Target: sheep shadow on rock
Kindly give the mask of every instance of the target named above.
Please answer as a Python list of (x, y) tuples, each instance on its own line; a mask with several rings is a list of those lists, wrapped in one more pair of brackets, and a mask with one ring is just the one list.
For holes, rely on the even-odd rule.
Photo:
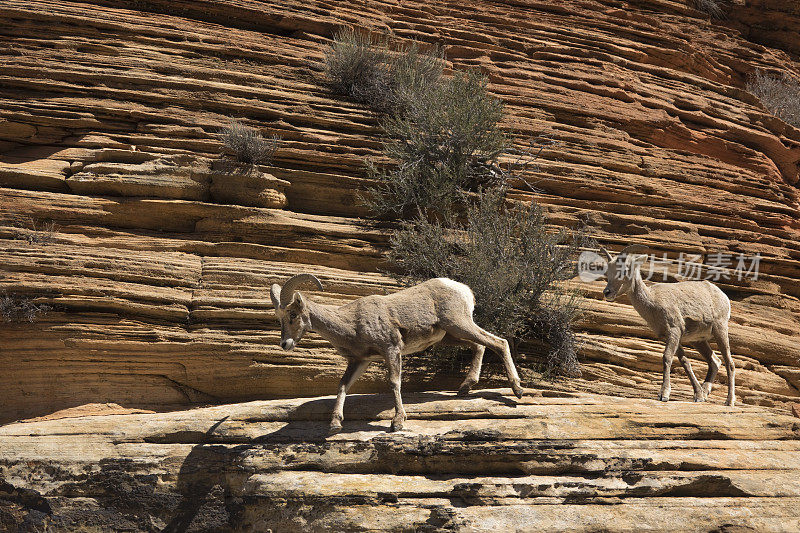
[[(326, 419), (336, 398), (311, 399), (292, 409), (289, 421), (280, 429), (243, 441), (238, 436), (235, 443), (224, 443), (229, 438), (214, 433), (229, 417), (224, 417), (210, 426), (206, 432), (178, 433), (162, 436), (160, 441), (179, 443), (189, 440), (197, 442), (183, 460), (175, 482), (178, 502), (162, 531), (166, 533), (182, 533), (192, 531), (228, 531), (242, 525), (252, 497), (243, 494), (244, 482), (258, 469), (247, 465), (248, 458), (262, 454), (279, 456), (283, 453), (291, 453), (287, 446), (294, 444), (304, 448), (311, 445), (319, 454), (341, 442), (345, 447), (349, 441), (345, 435), (369, 431), (378, 439), (408, 439), (413, 432), (413, 421), (408, 431), (392, 434), (386, 433), (394, 403), (391, 394), (350, 395), (345, 409), (349, 415), (339, 435), (329, 437)], [(422, 392), (408, 394), (407, 403), (411, 405), (447, 400), (469, 401), (443, 392)], [(496, 391), (476, 391), (469, 397), (490, 400), (504, 406), (515, 407), (518, 403)], [(290, 504), (265, 501), (263, 513), (275, 513), (274, 519), (279, 522), (291, 511)], [(427, 420), (456, 420), (456, 413), (441, 412), (425, 416)], [(244, 419), (244, 423), (275, 422), (272, 417), (253, 417)], [(298, 462), (285, 470), (301, 468), (304, 463)], [(379, 423), (375, 420), (382, 412), (384, 416)], [(314, 469), (314, 465), (308, 464), (308, 469)], [(275, 465), (277, 471), (285, 468)]]
[[(335, 402), (335, 397), (312, 399), (296, 407), (292, 412), (292, 419), (282, 429), (252, 439), (253, 444), (262, 443), (310, 441), (324, 441), (331, 437), (326, 420)], [(353, 394), (348, 396), (344, 409), (347, 416), (341, 430), (337, 434), (346, 434), (369, 431), (387, 432), (391, 419), (390, 413), (394, 406), (392, 394)], [(459, 397), (447, 393), (434, 391), (409, 393), (405, 398), (405, 403), (411, 405), (424, 404), (436, 401), (468, 401), (472, 399), (482, 399), (489, 400), (508, 407), (516, 407), (519, 402), (496, 391), (472, 391), (468, 397)], [(455, 413), (441, 412), (425, 416), (429, 420), (451, 420), (457, 418)], [(415, 418), (412, 412), (411, 424), (406, 433), (414, 433), (413, 422)], [(269, 420), (252, 417), (247, 422), (256, 422)], [(377, 420), (380, 413), (385, 413), (386, 419)]]

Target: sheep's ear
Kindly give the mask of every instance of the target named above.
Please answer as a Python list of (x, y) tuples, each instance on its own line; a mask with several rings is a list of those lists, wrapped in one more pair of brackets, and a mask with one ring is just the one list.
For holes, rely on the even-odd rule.
[(280, 299), (281, 287), (277, 284), (272, 284), (270, 294), (273, 305), (275, 309), (280, 309)]
[(601, 246), (600, 248), (600, 252), (605, 258), (608, 262), (614, 261), (610, 253), (605, 248)]
[(634, 255), (629, 255), (626, 262), (632, 267), (637, 266), (639, 267), (647, 261), (649, 255), (639, 254)]
[(293, 307), (296, 311), (301, 311), (305, 308), (306, 304), (305, 299), (300, 292), (295, 292), (293, 297), (289, 305)]

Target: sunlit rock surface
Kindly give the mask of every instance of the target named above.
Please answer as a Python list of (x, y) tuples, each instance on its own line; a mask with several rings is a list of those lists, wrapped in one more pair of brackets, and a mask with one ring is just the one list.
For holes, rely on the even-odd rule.
[(333, 397), (261, 401), (158, 414), (107, 414), (65, 413), (51, 420), (16, 423), (0, 427), (0, 529), (27, 531), (123, 531), (532, 531), (797, 531), (800, 526), (800, 420), (765, 408), (748, 406), (732, 408), (708, 403), (671, 402), (533, 389), (519, 403), (506, 388), (478, 391), (466, 399), (439, 392), (406, 394), (407, 432), (387, 433), (392, 413), (391, 395), (354, 395), (347, 400), (343, 433), (326, 437)]

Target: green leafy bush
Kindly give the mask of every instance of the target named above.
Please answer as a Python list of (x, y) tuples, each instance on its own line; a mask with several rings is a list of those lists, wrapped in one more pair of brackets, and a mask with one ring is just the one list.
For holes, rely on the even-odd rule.
[(800, 81), (791, 77), (785, 73), (780, 77), (757, 71), (748, 81), (746, 87), (749, 92), (758, 98), (771, 113), (785, 122), (794, 126), (800, 128)]

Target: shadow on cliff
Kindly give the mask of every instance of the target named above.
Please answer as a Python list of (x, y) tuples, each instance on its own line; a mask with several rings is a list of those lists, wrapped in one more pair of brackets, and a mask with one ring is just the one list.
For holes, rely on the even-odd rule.
[[(252, 444), (273, 443), (323, 441), (331, 437), (328, 431), (330, 418), (334, 405), (334, 398), (321, 398), (307, 401), (292, 410), (292, 420), (280, 429), (253, 439)], [(342, 429), (337, 435), (371, 431), (384, 433), (388, 431), (394, 411), (394, 401), (391, 394), (354, 394), (347, 396), (344, 409), (344, 419)], [(464, 397), (459, 397), (442, 392), (412, 392), (403, 398), (404, 406), (447, 400), (454, 401), (480, 398), (490, 400), (509, 407), (517, 407), (517, 401), (494, 391), (475, 391)], [(437, 413), (425, 413), (424, 418), (428, 420), (446, 420), (463, 419), (465, 413), (439, 412)], [(406, 423), (406, 431), (413, 432), (415, 419), (413, 411)], [(266, 420), (251, 418), (245, 421), (254, 423)]]
[[(232, 447), (222, 444), (210, 444), (203, 443), (193, 447), (182, 463), (176, 483), (176, 489), (180, 496), (180, 501), (172, 518), (161, 531), (172, 533), (181, 533), (189, 531), (190, 527), (194, 531), (226, 531), (229, 525), (235, 522), (241, 506), (231, 491), (228, 472), (237, 462), (237, 458), (248, 445), (241, 445)], [(206, 441), (211, 442), (214, 437), (214, 431), (229, 418), (224, 417), (211, 426), (203, 435)]]
[[(308, 444), (326, 447), (339, 440), (349, 440), (344, 435), (361, 432), (371, 432), (378, 436), (403, 438), (414, 431), (414, 418), (408, 419), (406, 432), (387, 433), (394, 404), (390, 394), (376, 395), (349, 395), (344, 410), (345, 417), (342, 430), (333, 437), (328, 434), (328, 425), (335, 398), (312, 399), (292, 408), (287, 423), (279, 429), (247, 440), (237, 436), (231, 437), (214, 433), (229, 417), (224, 417), (213, 424), (206, 432), (178, 433), (163, 436), (158, 442), (171, 443), (199, 442), (188, 454), (181, 465), (176, 482), (176, 487), (180, 500), (171, 519), (161, 531), (165, 533), (182, 533), (192, 531), (217, 532), (228, 531), (243, 523), (246, 502), (242, 494), (245, 481), (256, 471), (246, 465), (246, 459), (251, 453), (271, 449), (273, 444), (284, 450), (288, 443), (301, 445)], [(435, 401), (458, 399), (451, 394), (436, 392), (411, 393), (404, 400), (405, 406)], [(517, 406), (516, 401), (495, 391), (476, 391), (464, 399), (484, 398), (508, 406)], [(454, 413), (425, 413), (426, 420), (453, 420), (460, 418)], [(247, 424), (277, 421), (273, 417), (253, 417), (243, 420)], [(276, 463), (273, 470), (284, 470), (283, 465)], [(376, 422), (381, 412), (384, 416)]]

